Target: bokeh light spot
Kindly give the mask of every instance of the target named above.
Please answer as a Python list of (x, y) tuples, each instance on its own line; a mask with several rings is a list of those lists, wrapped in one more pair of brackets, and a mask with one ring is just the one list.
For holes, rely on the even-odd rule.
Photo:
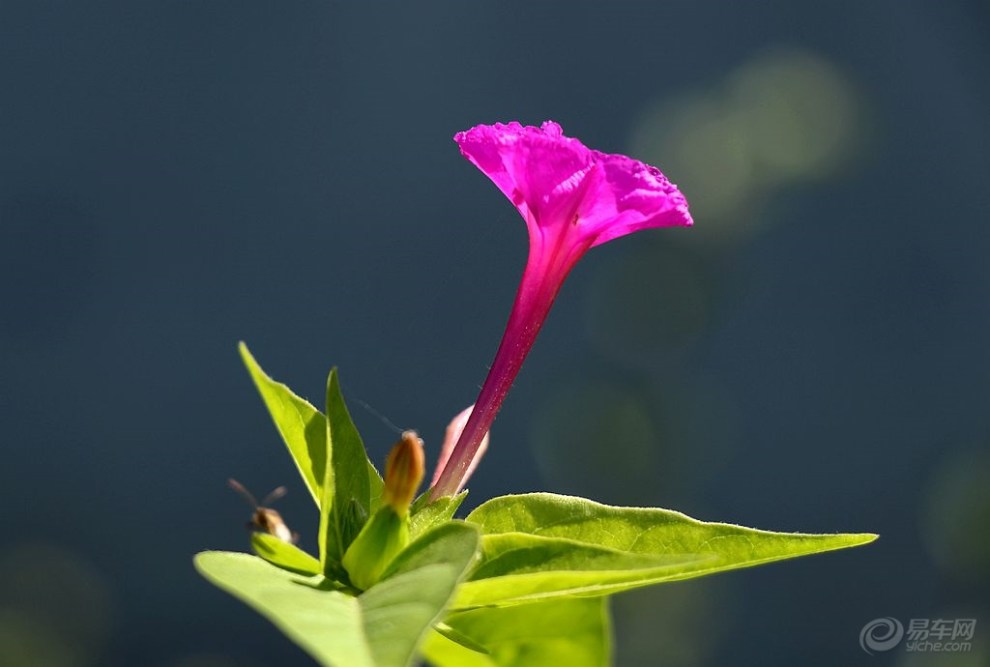
[(635, 503), (637, 498), (648, 497), (655, 484), (657, 438), (648, 408), (638, 396), (626, 389), (606, 384), (587, 381), (568, 385), (554, 392), (538, 411), (533, 424), (531, 437), (539, 470), (555, 492), (575, 493), (613, 503)]
[(990, 532), (986, 531), (990, 523), (990, 455), (985, 452), (967, 451), (953, 455), (935, 471), (926, 498), (926, 506), (923, 512), (922, 533), (929, 550), (944, 573), (956, 581), (990, 583)]
[(101, 652), (110, 635), (112, 623), (112, 604), (110, 590), (103, 576), (73, 553), (55, 546), (26, 544), (9, 548), (0, 555), (0, 650), (5, 664), (14, 665), (54, 667), (85, 667), (98, 664)]
[(835, 175), (855, 157), (864, 134), (863, 103), (855, 87), (835, 65), (817, 54), (795, 49), (774, 49), (755, 56), (704, 90), (687, 91), (675, 97), (666, 96), (644, 109), (630, 131), (630, 154), (662, 167), (688, 196), (697, 225), (689, 240), (695, 242), (732, 240), (754, 229), (766, 219), (760, 214), (775, 196), (794, 183), (820, 181)]

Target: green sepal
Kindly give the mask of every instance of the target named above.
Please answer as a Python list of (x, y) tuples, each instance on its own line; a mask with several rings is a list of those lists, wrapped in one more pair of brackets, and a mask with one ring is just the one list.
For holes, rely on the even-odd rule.
[(342, 563), (351, 583), (359, 589), (364, 590), (368, 589), (381, 579), (383, 573), (397, 555), (410, 543), (409, 516), (399, 516), (391, 506), (383, 505), (371, 518), (350, 545), (343, 557)]
[(410, 515), (410, 530), (413, 538), (427, 531), (452, 519), (457, 510), (466, 497), (468, 492), (464, 491), (454, 496), (443, 496), (432, 502), (429, 501), (429, 490), (421, 495), (411, 506)]

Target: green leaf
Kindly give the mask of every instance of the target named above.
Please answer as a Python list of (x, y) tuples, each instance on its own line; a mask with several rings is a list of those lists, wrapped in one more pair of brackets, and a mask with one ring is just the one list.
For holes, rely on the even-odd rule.
[(561, 595), (584, 596), (604, 595), (641, 586), (690, 578), (790, 558), (865, 544), (877, 538), (872, 534), (811, 534), (767, 532), (728, 524), (701, 522), (671, 510), (611, 507), (580, 498), (541, 493), (497, 498), (483, 504), (468, 516), (468, 521), (479, 525), (483, 531), (482, 562), (458, 593), (456, 609), (485, 605), (505, 605)]
[[(324, 493), (331, 506), (332, 518), (329, 528), (333, 530), (333, 537), (331, 541), (321, 516), (321, 535), (325, 542), (325, 558), (339, 562), (347, 548), (359, 532), (370, 513), (371, 503), (371, 478), (381, 479), (369, 463), (363, 443), (346, 407), (340, 388), (337, 370), (333, 368), (329, 374), (326, 395), (326, 438), (330, 452), (331, 468), (327, 475), (329, 483)], [(332, 488), (332, 499), (328, 496)]]
[(455, 496), (443, 496), (429, 503), (429, 490), (413, 503), (410, 515), (410, 533), (413, 539), (426, 531), (450, 520), (467, 495), (467, 491), (463, 491)]
[(327, 452), (326, 457), (332, 463), (324, 468), (324, 476), (320, 483), (320, 496), (319, 500), (320, 514), (317, 538), (318, 542), (319, 558), (322, 574), (332, 578), (338, 578), (340, 574), (338, 567), (343, 551), (340, 547), (340, 535), (335, 512), (335, 477), (332, 462), (333, 452), (329, 429), (329, 421), (324, 421), (327, 426), (325, 440)]
[(253, 532), (251, 536), (251, 543), (254, 550), (260, 557), (276, 566), (301, 574), (312, 575), (319, 574), (321, 570), (320, 561), (296, 546), (267, 533)]
[(375, 666), (362, 618), (360, 601), (344, 591), (321, 587), (322, 577), (304, 577), (273, 566), (256, 557), (239, 553), (208, 551), (196, 555), (194, 562), (197, 569), (210, 582), (245, 602), (272, 622), (293, 641), (324, 665), (363, 667)]
[(431, 632), (424, 644), (422, 651), (427, 660), (436, 667), (544, 667), (548, 665), (566, 665), (570, 667), (603, 667), (610, 664), (610, 631), (606, 599), (559, 599), (504, 608), (485, 608), (448, 615), (446, 621), (456, 633), (455, 638), (465, 637), (485, 648), (487, 654), (475, 651), (439, 632)]
[(563, 538), (550, 538), (522, 533), (506, 533), (482, 537), (482, 561), (459, 590), (454, 608), (463, 609), (494, 605), (504, 606), (562, 597), (581, 597), (606, 595), (662, 581), (696, 564), (714, 558), (709, 555), (677, 554), (639, 554), (579, 542)]
[(553, 538), (523, 533), (503, 533), (483, 537), (482, 562), (471, 575), (473, 580), (515, 574), (554, 572), (577, 572), (584, 571), (603, 572), (619, 569), (667, 568), (710, 558), (705, 556), (670, 554), (641, 554), (593, 545), (563, 538)]
[(407, 548), (396, 557), (385, 571), (383, 578), (388, 579), (435, 563), (454, 564), (464, 569), (474, 561), (477, 554), (480, 536), (477, 528), (463, 521), (450, 521), (413, 540)]
[(428, 533), (415, 542), (395, 560), (385, 578), (373, 587), (357, 596), (336, 582), (320, 577), (306, 577), (275, 567), (254, 556), (225, 552), (202, 552), (195, 557), (195, 566), (206, 579), (243, 601), (273, 622), (279, 629), (322, 664), (334, 667), (405, 667), (411, 663), (417, 647), (430, 627), (439, 620), (457, 585), (474, 557), (478, 541), (477, 528), (456, 521)]
[(275, 381), (264, 372), (249, 351), (245, 343), (240, 342), (239, 349), (242, 359), (272, 417), (274, 422), (311, 494), (319, 508), (327, 460), (326, 423), (323, 415), (309, 403), (295, 394), (285, 385)]

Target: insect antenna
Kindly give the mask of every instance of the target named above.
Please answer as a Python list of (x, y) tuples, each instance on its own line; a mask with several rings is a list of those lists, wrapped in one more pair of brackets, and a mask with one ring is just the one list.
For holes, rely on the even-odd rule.
[(262, 502), (262, 507), (268, 507), (275, 501), (283, 497), (287, 494), (287, 488), (284, 486), (279, 486), (273, 490), (266, 496)]
[(233, 478), (229, 478), (227, 481), (229, 487), (238, 493), (256, 510), (260, 506), (256, 499), (243, 485)]

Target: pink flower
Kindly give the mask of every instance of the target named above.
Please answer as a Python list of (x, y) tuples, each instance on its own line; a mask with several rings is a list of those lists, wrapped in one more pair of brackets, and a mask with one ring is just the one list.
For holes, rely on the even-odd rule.
[(657, 227), (692, 225), (685, 197), (657, 169), (622, 155), (608, 154), (589, 149), (578, 140), (564, 136), (559, 125), (548, 121), (539, 128), (515, 123), (477, 126), (454, 137), (463, 155), (487, 175), (512, 202), (526, 221), (530, 243), (528, 259), (503, 338), (469, 419), (432, 489), (433, 498), (453, 494), (460, 488), (486, 434), (537, 335), (568, 272), (589, 248), (639, 230)]

